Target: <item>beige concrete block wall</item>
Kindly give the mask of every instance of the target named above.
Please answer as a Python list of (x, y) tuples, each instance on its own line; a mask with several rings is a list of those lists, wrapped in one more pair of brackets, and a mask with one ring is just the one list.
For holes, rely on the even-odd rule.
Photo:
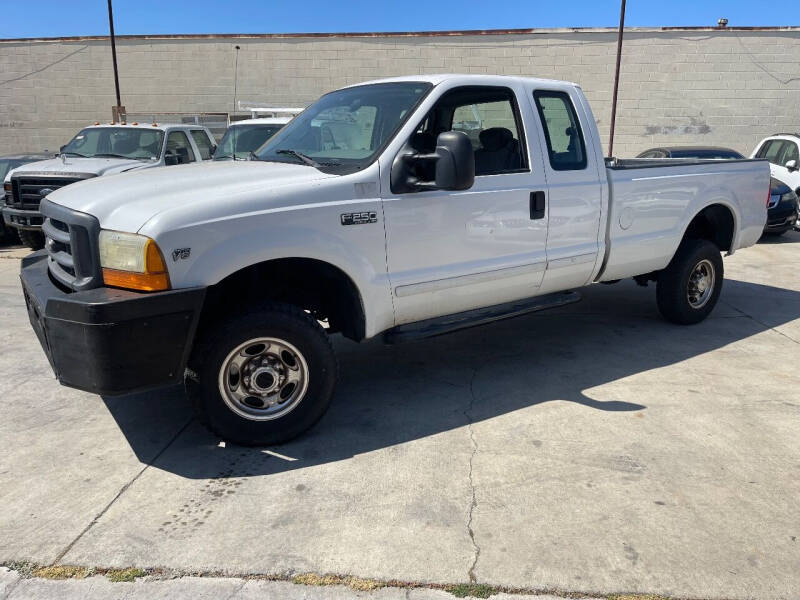
[[(117, 40), (122, 100), (130, 112), (210, 112), (233, 110), (235, 44), (240, 46), (237, 98), (286, 106), (305, 105), (324, 92), (343, 85), (386, 76), (443, 72), (494, 73), (564, 79), (580, 83), (590, 100), (605, 145), (608, 139), (616, 41), (614, 30), (540, 30), (530, 33), (389, 36), (148, 38), (125, 38)], [(725, 145), (748, 154), (760, 138), (777, 131), (800, 131), (800, 29), (768, 30), (650, 30), (627, 30), (625, 37), (614, 154), (629, 157), (653, 145), (682, 144)], [(83, 124), (108, 119), (115, 98), (108, 40), (88, 39), (66, 40), (0, 41), (0, 126), (4, 152), (54, 149), (67, 141)]]

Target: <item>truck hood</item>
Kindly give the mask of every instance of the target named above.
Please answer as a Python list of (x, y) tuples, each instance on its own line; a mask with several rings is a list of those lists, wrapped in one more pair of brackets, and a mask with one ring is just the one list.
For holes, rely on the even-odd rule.
[(163, 211), (202, 204), (223, 208), (239, 200), (256, 199), (263, 205), (280, 195), (285, 204), (286, 195), (275, 194), (276, 190), (290, 186), (306, 187), (310, 182), (337, 177), (305, 165), (255, 161), (232, 161), (228, 162), (208, 162), (135, 171), (108, 178), (91, 179), (60, 188), (48, 195), (49, 201), (96, 217), (103, 228), (123, 231), (136, 232), (148, 221)]
[(121, 173), (129, 170), (153, 166), (153, 162), (140, 160), (112, 158), (91, 158), (67, 157), (65, 161), (60, 158), (51, 159), (27, 164), (19, 167), (9, 174), (40, 173), (50, 173), (54, 174), (75, 173), (93, 174), (99, 176)]

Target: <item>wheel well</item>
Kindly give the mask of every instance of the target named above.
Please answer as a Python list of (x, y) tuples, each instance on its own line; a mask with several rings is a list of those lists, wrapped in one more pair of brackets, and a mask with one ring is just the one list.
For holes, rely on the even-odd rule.
[(722, 251), (730, 251), (734, 233), (734, 216), (729, 208), (720, 204), (714, 204), (705, 208), (694, 217), (687, 228), (683, 238), (705, 239), (714, 243)]
[(340, 332), (346, 337), (359, 341), (365, 337), (365, 319), (362, 301), (356, 286), (344, 272), (326, 262), (304, 258), (288, 258), (268, 261), (252, 265), (234, 273), (208, 289), (200, 326), (235, 307), (245, 308), (254, 303), (266, 300), (283, 302), (297, 306), (308, 311), (319, 321), (328, 320), (330, 333)]

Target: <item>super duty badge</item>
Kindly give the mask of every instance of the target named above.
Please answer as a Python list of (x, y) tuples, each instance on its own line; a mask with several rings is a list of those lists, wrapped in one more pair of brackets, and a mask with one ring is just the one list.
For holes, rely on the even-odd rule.
[(377, 222), (377, 213), (374, 211), (364, 211), (366, 212), (345, 213), (341, 215), (341, 223), (343, 226), (352, 225), (357, 225), (375, 223)]

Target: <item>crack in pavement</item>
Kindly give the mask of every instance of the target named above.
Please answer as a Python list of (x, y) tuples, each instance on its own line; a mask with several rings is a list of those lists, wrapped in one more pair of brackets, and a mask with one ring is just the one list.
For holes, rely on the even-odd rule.
[(796, 340), (790, 336), (771, 326), (765, 323), (726, 300), (719, 300), (723, 303), (740, 313), (745, 317), (762, 326), (763, 327), (776, 333), (796, 344), (800, 344), (800, 341)]
[(23, 578), (19, 573), (17, 579), (7, 587), (5, 591), (0, 600), (4, 600), (9, 599), (14, 589), (19, 585)]
[(158, 451), (134, 477), (120, 489), (117, 493), (111, 500), (92, 520), (67, 546), (55, 559), (50, 566), (58, 564), (77, 543), (104, 515), (111, 507), (149, 467), (157, 461), (163, 454), (178, 438), (187, 428), (195, 418), (191, 417), (175, 434), (162, 449)]
[(231, 594), (227, 596), (224, 600), (229, 600), (235, 597), (245, 586), (248, 582), (248, 580), (244, 579), (241, 583)]
[(472, 527), (474, 511), (477, 506), (476, 492), (473, 477), (473, 467), (474, 459), (478, 451), (478, 447), (474, 432), (472, 412), (475, 400), (474, 382), (478, 372), (477, 368), (473, 370), (473, 374), (469, 384), (470, 398), (469, 406), (464, 412), (472, 446), (472, 452), (470, 456), (468, 477), (471, 494), (471, 499), (466, 526), (473, 548), (474, 555), (472, 563), (468, 571), (468, 575), (470, 583), (476, 583), (476, 578), (475, 571), (480, 555), (481, 550), (475, 539), (475, 534)]

